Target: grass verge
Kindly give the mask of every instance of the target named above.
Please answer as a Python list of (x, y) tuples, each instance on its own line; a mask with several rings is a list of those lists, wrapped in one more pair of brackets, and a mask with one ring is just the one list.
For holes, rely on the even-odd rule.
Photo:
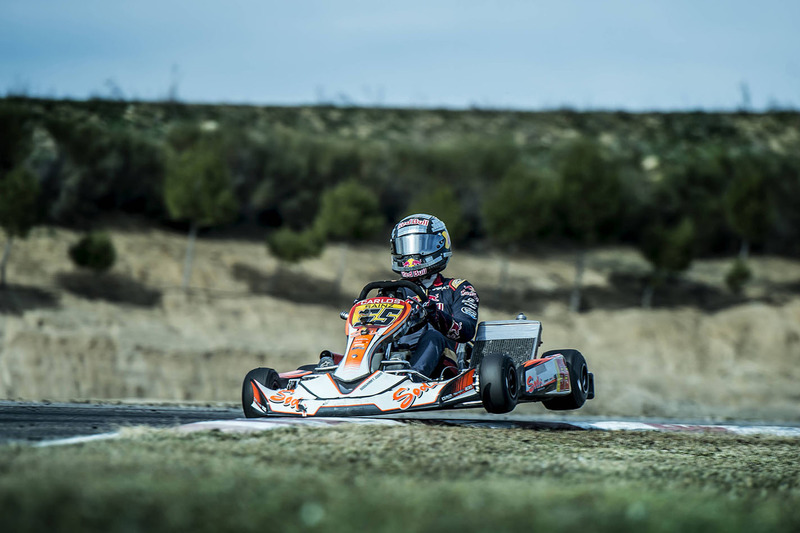
[(543, 432), (473, 428), (439, 428), (412, 425), (401, 427), (342, 427), (319, 429), (288, 428), (254, 435), (227, 435), (219, 433), (176, 434), (167, 430), (129, 432), (124, 439), (42, 450), (19, 445), (0, 447), (0, 528), (4, 531), (289, 531), (573, 531), (796, 531), (800, 529), (800, 473), (798, 440), (764, 437), (651, 433)]

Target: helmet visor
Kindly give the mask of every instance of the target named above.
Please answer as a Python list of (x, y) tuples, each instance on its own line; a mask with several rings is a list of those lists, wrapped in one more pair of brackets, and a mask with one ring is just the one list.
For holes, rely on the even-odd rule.
[(394, 247), (393, 253), (400, 256), (413, 255), (428, 255), (442, 248), (445, 244), (445, 238), (440, 234), (409, 234), (395, 239), (393, 243)]

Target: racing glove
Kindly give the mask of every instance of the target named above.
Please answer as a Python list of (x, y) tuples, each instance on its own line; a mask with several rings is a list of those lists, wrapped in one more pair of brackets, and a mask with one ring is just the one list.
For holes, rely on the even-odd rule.
[(437, 330), (446, 336), (450, 332), (453, 324), (453, 318), (448, 314), (438, 309), (435, 301), (430, 299), (425, 302), (424, 307), (426, 311), (427, 321)]

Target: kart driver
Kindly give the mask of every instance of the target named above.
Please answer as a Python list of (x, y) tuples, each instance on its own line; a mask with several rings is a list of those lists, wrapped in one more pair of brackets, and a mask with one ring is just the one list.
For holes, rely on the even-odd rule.
[[(436, 378), (432, 374), (442, 361), (446, 347), (455, 352), (456, 344), (470, 341), (476, 332), (478, 313), (479, 298), (473, 286), (467, 280), (446, 278), (441, 273), (446, 267), (452, 254), (450, 237), (444, 223), (436, 217), (428, 214), (415, 214), (406, 217), (396, 224), (391, 233), (392, 270), (405, 279), (419, 284), (428, 296), (428, 301), (422, 302), (427, 312), (427, 325), (415, 333), (402, 337), (397, 343), (402, 347), (408, 347), (412, 352), (409, 361), (413, 369), (426, 376)], [(403, 288), (404, 297), (419, 299), (411, 290)]]

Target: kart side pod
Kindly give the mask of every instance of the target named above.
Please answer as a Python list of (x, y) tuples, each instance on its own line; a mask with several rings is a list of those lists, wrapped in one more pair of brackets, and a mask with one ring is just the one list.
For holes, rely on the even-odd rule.
[(509, 356), (517, 370), (517, 390), (524, 391), (525, 373), (520, 369), (525, 362), (536, 358), (538, 349), (541, 344), (542, 322), (522, 319), (523, 315), (515, 320), (493, 321), (481, 322), (478, 326), (470, 363), (471, 368), (477, 368), (485, 356), (492, 354)]

